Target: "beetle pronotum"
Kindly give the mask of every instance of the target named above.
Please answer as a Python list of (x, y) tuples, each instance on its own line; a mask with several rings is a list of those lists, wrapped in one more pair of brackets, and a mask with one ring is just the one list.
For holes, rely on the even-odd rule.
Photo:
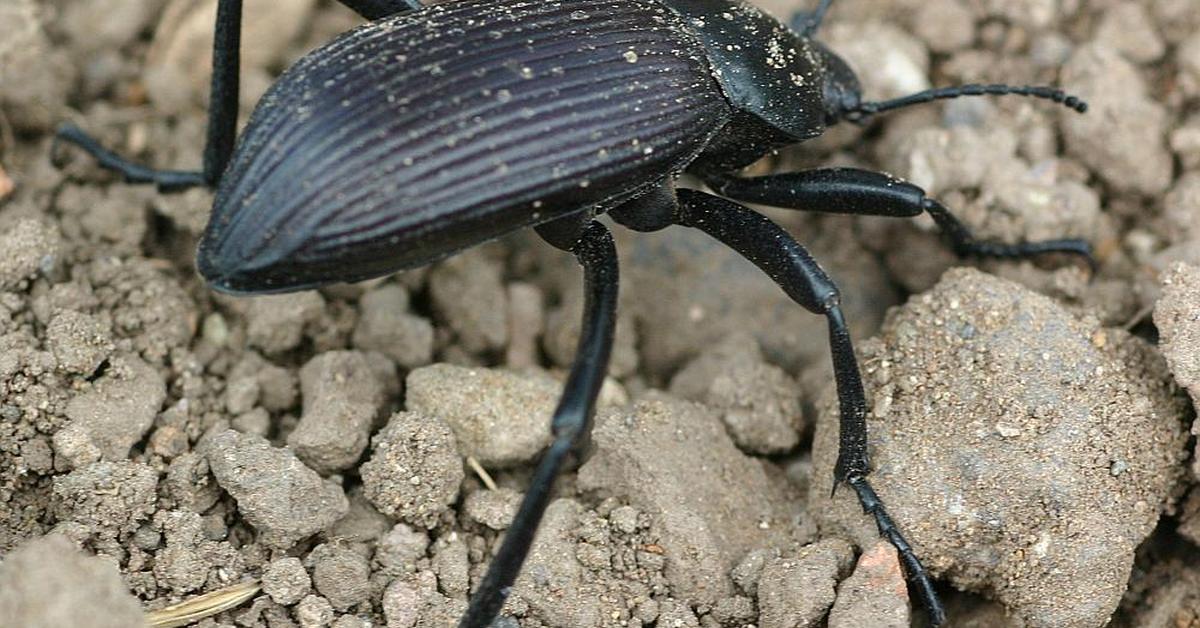
[[(213, 213), (198, 250), (198, 270), (217, 291), (250, 294), (304, 290), (337, 281), (357, 281), (421, 265), (529, 225), (552, 245), (575, 254), (584, 271), (586, 294), (578, 352), (552, 420), (554, 439), (542, 458), (523, 501), (460, 626), (481, 628), (497, 616), (524, 560), (567, 454), (585, 440), (612, 344), (618, 274), (613, 239), (596, 217), (604, 213), (628, 228), (646, 232), (676, 225), (697, 228), (733, 248), (768, 273), (796, 303), (827, 318), (842, 422), (834, 485), (848, 484), (900, 556), (935, 625), (945, 617), (928, 575), (868, 482), (864, 391), (835, 285), (801, 245), (768, 219), (732, 199), (808, 211), (903, 217), (929, 213), (961, 256), (1013, 257), (1061, 251), (1091, 257), (1087, 243), (1069, 239), (1017, 244), (978, 242), (947, 209), (916, 186), (870, 171), (836, 168), (744, 178), (735, 173), (774, 149), (820, 136), (832, 124), (935, 99), (987, 94), (1016, 94), (1049, 99), (1083, 112), (1086, 104), (1053, 88), (975, 85), (930, 90), (892, 101), (864, 101), (854, 72), (814, 37), (833, 0), (823, 0), (792, 29), (740, 0), (467, 0), (422, 7), (416, 0), (339, 0), (371, 21), (306, 55), (282, 75), (259, 103), (240, 138), (235, 138), (241, 0), (220, 0), (216, 23), (209, 125), (202, 172), (156, 170), (125, 161), (73, 126), (62, 126), (58, 137), (81, 147), (132, 183), (154, 183), (166, 192), (200, 185), (216, 188)], [(718, 193), (675, 188), (675, 178), (687, 171)]]

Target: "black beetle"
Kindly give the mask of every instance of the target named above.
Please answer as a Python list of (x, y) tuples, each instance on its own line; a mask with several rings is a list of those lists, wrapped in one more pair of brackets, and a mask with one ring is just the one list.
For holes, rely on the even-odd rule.
[(606, 212), (618, 223), (642, 232), (678, 225), (698, 228), (741, 253), (769, 274), (798, 305), (827, 317), (842, 421), (834, 485), (848, 483), (898, 552), (935, 625), (945, 620), (930, 578), (869, 485), (864, 392), (835, 286), (809, 254), (784, 230), (743, 205), (703, 191), (674, 188), (676, 176), (691, 172), (723, 197), (801, 210), (903, 217), (929, 212), (961, 256), (1023, 257), (1052, 251), (1091, 256), (1087, 243), (1068, 239), (1019, 244), (979, 242), (944, 207), (917, 187), (886, 175), (845, 168), (742, 178), (735, 172), (778, 148), (819, 136), (832, 124), (934, 99), (983, 94), (1017, 94), (1050, 99), (1083, 112), (1085, 103), (1054, 88), (982, 85), (937, 89), (890, 101), (863, 101), (857, 78), (844, 61), (813, 38), (833, 0), (826, 0), (790, 28), (739, 0), (466, 0), (424, 7), (414, 0), (340, 0), (371, 21), (307, 55), (285, 72), (264, 96), (235, 147), (241, 1), (219, 0), (209, 123), (203, 172), (154, 170), (125, 161), (73, 126), (60, 127), (58, 137), (80, 146), (131, 182), (154, 183), (167, 192), (201, 184), (217, 188), (213, 212), (198, 249), (197, 268), (217, 291), (247, 294), (292, 291), (375, 277), (423, 264), (530, 225), (552, 245), (574, 253), (585, 271), (586, 301), (578, 353), (552, 421), (553, 443), (544, 455), (518, 513), (460, 625), (483, 628), (497, 615), (530, 547), (555, 479), (572, 451), (585, 441), (610, 350), (616, 306), (617, 268), (612, 237), (596, 217)]

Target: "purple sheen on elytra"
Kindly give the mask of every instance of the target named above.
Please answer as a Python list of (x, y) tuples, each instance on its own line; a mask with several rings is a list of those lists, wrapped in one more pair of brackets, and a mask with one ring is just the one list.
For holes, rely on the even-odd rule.
[[(704, 61), (700, 44), (681, 36), (677, 15), (648, 0), (545, 2), (474, 0), (441, 5), (363, 25), (303, 57), (272, 86), (252, 115), (217, 191), (213, 214), (199, 247), (197, 269), (218, 290), (240, 293), (286, 292), (338, 281), (356, 281), (423, 264), (520, 228), (579, 211), (602, 211), (679, 172), (699, 153), (730, 113)], [(588, 46), (579, 46), (580, 32), (586, 32)]]

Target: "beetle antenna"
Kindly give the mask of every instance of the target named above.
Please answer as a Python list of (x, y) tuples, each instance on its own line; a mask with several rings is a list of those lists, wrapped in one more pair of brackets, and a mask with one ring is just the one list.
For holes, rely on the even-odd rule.
[(826, 14), (834, 1), (832, 0), (821, 0), (814, 12), (798, 15), (793, 23), (793, 29), (805, 37), (809, 37), (813, 36), (822, 24)]
[(1018, 95), (1052, 100), (1081, 113), (1085, 112), (1089, 106), (1081, 99), (1056, 88), (1041, 86), (1015, 86), (1000, 84), (969, 84), (960, 86), (931, 89), (891, 100), (862, 102), (859, 106), (847, 112), (849, 120), (860, 120), (868, 116), (878, 113), (941, 99), (950, 99), (966, 96), (999, 95)]

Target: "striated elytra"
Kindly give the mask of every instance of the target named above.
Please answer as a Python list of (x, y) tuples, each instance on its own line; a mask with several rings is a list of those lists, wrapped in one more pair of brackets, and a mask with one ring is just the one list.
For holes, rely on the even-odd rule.
[[(768, 219), (732, 199), (798, 210), (905, 217), (929, 212), (959, 255), (1015, 258), (1053, 252), (1091, 256), (1088, 244), (1071, 239), (1012, 244), (977, 241), (947, 208), (915, 186), (882, 174), (857, 169), (831, 168), (746, 178), (736, 172), (774, 150), (811, 139), (842, 120), (859, 122), (877, 113), (946, 97), (1014, 94), (1049, 99), (1083, 112), (1084, 102), (1050, 87), (974, 85), (935, 89), (888, 101), (863, 101), (857, 79), (846, 63), (814, 38), (833, 0), (825, 0), (787, 26), (741, 0), (460, 0), (424, 6), (416, 0), (339, 0), (371, 21), (306, 55), (283, 74), (260, 101), (240, 138), (236, 137), (241, 0), (218, 0), (208, 132), (202, 171), (160, 171), (121, 159), (76, 127), (63, 125), (57, 138), (78, 145), (131, 183), (153, 183), (166, 192), (204, 185), (216, 189), (213, 213), (199, 245), (196, 268), (215, 290), (251, 294), (304, 290), (333, 282), (363, 280), (422, 265), (523, 227), (533, 226), (546, 241), (575, 255), (583, 268), (586, 290), (579, 349), (550, 425), (555, 438), (541, 459), (522, 503), (459, 625), (484, 628), (499, 614), (521, 568), (559, 473), (570, 455), (585, 444), (611, 347), (617, 295), (617, 263), (611, 235), (595, 217), (606, 213), (623, 226), (646, 232), (677, 225), (699, 229), (733, 248), (767, 272), (798, 305), (827, 318), (840, 408), (840, 446), (834, 485), (848, 484), (900, 556), (910, 582), (937, 626), (945, 617), (929, 576), (870, 484), (864, 390), (835, 285), (803, 247)], [(692, 173), (718, 194), (674, 187), (677, 176)]]

